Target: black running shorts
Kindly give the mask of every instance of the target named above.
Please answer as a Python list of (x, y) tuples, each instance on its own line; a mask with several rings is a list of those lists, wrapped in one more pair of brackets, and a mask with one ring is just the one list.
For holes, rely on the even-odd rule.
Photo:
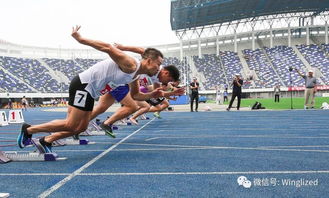
[(87, 87), (87, 82), (86, 84), (82, 84), (80, 79), (79, 76), (77, 76), (73, 78), (70, 84), (69, 91), (69, 105), (77, 108), (84, 111), (92, 111), (93, 109), (94, 104), (94, 100), (91, 96), (90, 93), (85, 90), (86, 85)]
[(148, 100), (146, 100), (146, 102), (153, 106), (155, 106), (159, 104), (166, 99), (163, 97), (159, 98), (152, 98)]

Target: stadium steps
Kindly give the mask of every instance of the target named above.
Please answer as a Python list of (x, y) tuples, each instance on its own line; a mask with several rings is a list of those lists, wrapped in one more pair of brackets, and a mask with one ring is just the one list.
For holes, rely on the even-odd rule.
[(199, 85), (201, 90), (205, 90), (204, 83), (200, 83), (200, 82), (207, 82), (207, 80), (203, 73), (204, 72), (198, 72), (198, 71), (193, 60), (193, 57), (192, 56), (188, 56), (188, 60), (187, 61), (190, 66), (190, 68), (192, 72), (192, 77), (197, 77), (199, 82), (200, 84)]
[[(244, 79), (248, 79), (251, 75), (252, 73), (253, 79), (258, 79), (259, 79), (255, 71), (250, 69), (248, 66), (248, 65), (244, 57), (244, 55), (242, 51), (238, 50), (238, 56), (242, 65), (243, 70), (244, 74), (243, 75)], [(251, 81), (253, 87), (256, 87), (256, 85), (254, 81), (254, 80)]]
[(37, 59), (41, 64), (43, 66), (49, 71), (49, 75), (59, 83), (64, 82), (65, 84), (69, 84), (70, 81), (69, 80), (62, 72), (53, 70), (45, 61), (40, 58), (41, 59)]
[(292, 47), (294, 51), (298, 57), (302, 62), (308, 71), (309, 70), (313, 68), (311, 66), (301, 53), (297, 48), (296, 46), (292, 46)]
[(264, 54), (266, 58), (267, 62), (269, 62), (269, 63), (273, 70), (280, 80), (281, 84), (281, 85), (286, 86), (287, 86), (284, 82), (283, 80), (278, 73), (276, 69), (273, 65), (273, 64), (270, 59), (265, 49), (263, 48), (261, 48), (261, 49)]
[[(242, 77), (246, 77), (246, 75), (252, 72), (250, 68), (249, 68), (247, 63), (244, 57), (244, 56), (243, 52), (239, 50), (238, 52), (238, 56), (242, 65), (242, 68), (245, 76)], [(258, 78), (257, 74), (256, 77)]]
[[(314, 73), (318, 76), (323, 76), (322, 72), (317, 68), (312, 68), (311, 66), (305, 58), (297, 48), (296, 46), (292, 46), (293, 50), (294, 50), (298, 57), (302, 62), (305, 66), (307, 70), (313, 69), (313, 71), (314, 69), (316, 73)], [(320, 78), (317, 79), (320, 81), (320, 84), (325, 84), (325, 82)]]
[(226, 70), (223, 63), (220, 55), (216, 55), (217, 58), (219, 63), (220, 63), (221, 70), (224, 71), (225, 83), (225, 84), (229, 84), (229, 83)]

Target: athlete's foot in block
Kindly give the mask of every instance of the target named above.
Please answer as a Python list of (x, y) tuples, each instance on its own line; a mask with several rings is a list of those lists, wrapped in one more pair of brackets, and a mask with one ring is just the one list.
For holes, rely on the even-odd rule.
[(99, 125), (102, 130), (104, 130), (105, 134), (114, 138), (116, 137), (114, 133), (112, 131), (112, 126), (110, 126), (106, 124), (105, 125), (103, 121), (100, 125)]
[(17, 143), (20, 148), (24, 148), (27, 144), (28, 146), (30, 142), (30, 140), (32, 137), (32, 135), (28, 134), (27, 128), (28, 128), (32, 125), (26, 124), (28, 123), (23, 123), (22, 128), (21, 126), (21, 130), (17, 138)]
[(129, 120), (132, 124), (137, 125), (138, 125), (138, 123), (135, 119), (131, 118), (129, 118)]
[(156, 118), (161, 119), (161, 117), (159, 113), (157, 112), (156, 112), (153, 114)]

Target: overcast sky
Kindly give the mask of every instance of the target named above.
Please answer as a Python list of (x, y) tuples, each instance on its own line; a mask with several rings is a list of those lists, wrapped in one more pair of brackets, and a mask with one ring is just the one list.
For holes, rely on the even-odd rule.
[(145, 47), (158, 44), (175, 43), (179, 41), (170, 27), (170, 0), (2, 0), (0, 8), (0, 39), (5, 40), (12, 43), (44, 47), (81, 48), (81, 46), (70, 36), (73, 25), (81, 25), (81, 35), (90, 38), (110, 42), (116, 42), (129, 45), (145, 46)]

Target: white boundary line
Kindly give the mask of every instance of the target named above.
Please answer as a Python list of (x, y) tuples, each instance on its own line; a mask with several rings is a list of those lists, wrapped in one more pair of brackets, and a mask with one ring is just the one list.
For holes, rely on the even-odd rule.
[[(74, 175), (76, 176), (133, 176), (166, 175), (237, 175), (242, 174), (240, 175), (257, 174), (329, 174), (329, 170), (307, 170), (295, 171), (291, 170), (293, 171), (238, 171), (216, 172), (218, 171), (212, 172), (130, 172), (124, 173), (126, 172), (108, 173), (78, 173)], [(69, 173), (21, 173), (23, 174), (17, 173), (2, 173), (0, 176), (65, 176), (69, 175), (67, 176), (73, 175)]]
[(123, 142), (138, 132), (145, 127), (155, 119), (154, 117), (153, 119), (152, 119), (140, 128), (129, 135), (122, 139), (118, 142), (100, 154), (84, 165), (69, 175), (59, 182), (42, 193), (37, 197), (42, 198), (43, 198), (48, 196), (55, 191), (64, 185), (69, 181), (79, 174), (94, 163), (101, 158), (111, 151)]
[(169, 150), (192, 150), (197, 149), (195, 150), (211, 149), (236, 150), (246, 150), (267, 151), (283, 151), (304, 152), (321, 152), (328, 153), (329, 151), (329, 150), (317, 150), (301, 149), (281, 148), (261, 147), (237, 147), (217, 146), (206, 146), (178, 145), (158, 144), (143, 144), (127, 143), (124, 145), (132, 145), (149, 146), (166, 147), (170, 147), (168, 148), (152, 148), (148, 149), (143, 148), (139, 149), (135, 148), (136, 149), (119, 149), (116, 151), (145, 151), (152, 150), (150, 151)]
[(0, 173), (0, 176), (65, 176), (70, 175), (70, 173)]
[(192, 136), (170, 136), (164, 137), (166, 136), (147, 138), (149, 139), (145, 139), (146, 143), (148, 141), (159, 139), (188, 139), (207, 138), (217, 137), (222, 138), (265, 138), (284, 139), (329, 139), (329, 136), (293, 136), (267, 135), (226, 135), (208, 136), (194, 136), (190, 135)]
[(140, 173), (83, 173), (78, 175), (81, 176), (121, 176), (148, 175), (239, 175), (239, 174), (243, 175), (252, 174), (322, 174), (329, 174), (329, 170), (316, 171), (314, 170), (310, 170), (308, 171), (251, 171), (231, 172), (160, 172)]
[[(328, 153), (329, 151), (329, 150), (307, 149), (299, 149), (302, 148), (328, 148), (329, 146), (329, 145), (317, 145), (295, 146), (271, 146), (249, 147), (233, 147), (211, 146), (203, 146), (179, 145), (175, 145), (153, 144), (147, 145), (145, 144), (123, 143), (120, 145), (125, 145), (148, 146), (152, 146), (155, 148), (127, 148), (117, 149), (113, 152), (134, 151), (170, 151), (175, 150), (173, 151), (186, 150), (240, 150), (249, 150), (272, 151), (281, 151), (304, 152), (321, 152)], [(102, 152), (105, 150), (97, 149), (93, 149), (89, 150), (87, 149), (85, 150), (56, 150), (56, 153), (85, 152)], [(166, 148), (163, 147), (168, 147)]]

